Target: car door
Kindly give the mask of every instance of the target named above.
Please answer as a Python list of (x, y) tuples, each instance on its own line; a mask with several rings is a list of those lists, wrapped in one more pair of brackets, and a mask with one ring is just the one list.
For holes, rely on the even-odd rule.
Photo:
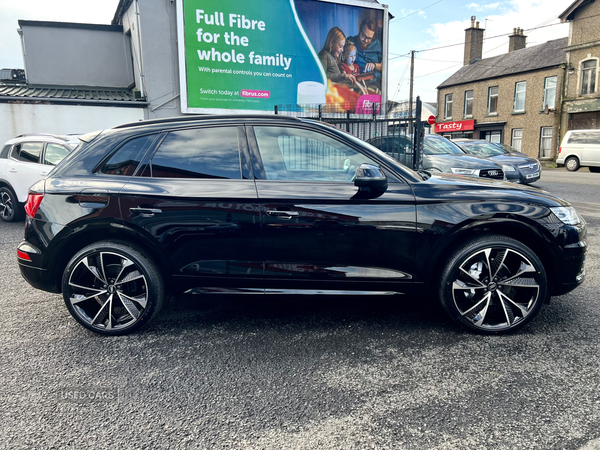
[(254, 126), (248, 128), (249, 143), (255, 163), (256, 184), (262, 215), (263, 236), (265, 260), (265, 281), (268, 289), (283, 290), (317, 290), (321, 292), (336, 292), (349, 289), (355, 291), (402, 291), (411, 284), (415, 246), (415, 200), (411, 187), (399, 177), (382, 167), (388, 178), (388, 190), (377, 198), (359, 198), (352, 179), (359, 165), (365, 163), (380, 166), (379, 162), (362, 152), (338, 135), (322, 129), (286, 126)]
[(56, 165), (63, 159), (68, 155), (71, 150), (65, 146), (56, 143), (52, 143), (48, 142), (45, 147), (43, 156), (42, 161), (43, 163), (39, 173), (40, 178), (45, 178)]
[(24, 142), (13, 145), (6, 167), (5, 177), (14, 190), (19, 202), (25, 202), (27, 198), (27, 194), (29, 187), (40, 179), (40, 170), (44, 167), (40, 162), (40, 158), (43, 152), (44, 142)]
[(194, 292), (215, 288), (253, 288), (262, 286), (263, 258), (260, 228), (260, 214), (251, 167), (248, 162), (246, 138), (243, 127), (231, 126), (211, 126), (168, 131), (162, 134), (150, 158), (129, 181), (120, 194), (122, 216), (127, 226), (143, 235), (157, 246), (165, 258), (168, 269), (177, 280), (177, 288)]

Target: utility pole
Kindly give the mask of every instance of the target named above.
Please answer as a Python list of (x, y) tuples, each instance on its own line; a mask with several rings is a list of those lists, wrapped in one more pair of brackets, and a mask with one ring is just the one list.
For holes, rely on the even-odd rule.
[(409, 108), (408, 117), (411, 118), (413, 117), (413, 91), (414, 69), (414, 57), (415, 51), (411, 49), (411, 59), (410, 74), (409, 95)]

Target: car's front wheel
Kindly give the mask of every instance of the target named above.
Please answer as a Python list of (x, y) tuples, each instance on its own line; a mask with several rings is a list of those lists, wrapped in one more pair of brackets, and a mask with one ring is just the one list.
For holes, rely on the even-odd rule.
[(479, 237), (471, 240), (453, 253), (442, 271), (439, 290), (440, 297), (443, 307), (454, 321), (480, 333), (497, 334), (513, 331), (525, 325), (538, 313), (547, 295), (547, 279), (544, 267), (540, 260), (529, 248), (518, 241), (504, 236), (495, 235)]
[(71, 260), (66, 267), (63, 275), (62, 286), (64, 300), (69, 311), (76, 320), (85, 327), (97, 333), (108, 335), (122, 335), (130, 333), (140, 328), (153, 318), (162, 306), (164, 295), (164, 285), (161, 274), (152, 259), (140, 249), (132, 245), (111, 241), (102, 241), (83, 248)]
[(23, 215), (21, 206), (18, 202), (18, 200), (16, 196), (10, 188), (4, 187), (0, 187), (0, 219), (7, 222), (17, 221), (21, 219)]

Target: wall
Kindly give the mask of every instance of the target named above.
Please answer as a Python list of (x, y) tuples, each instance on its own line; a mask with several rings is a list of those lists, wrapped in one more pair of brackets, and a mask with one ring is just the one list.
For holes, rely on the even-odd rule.
[(100, 107), (94, 106), (58, 105), (0, 103), (0, 121), (3, 125), (0, 129), (0, 145), (17, 135), (29, 133), (82, 134), (97, 130), (109, 128), (123, 123), (137, 121), (143, 119), (143, 108)]
[[(123, 16), (122, 21), (124, 32), (131, 34), (131, 39), (136, 87), (141, 90), (143, 86), (149, 105), (146, 111), (146, 119), (169, 117), (182, 115), (180, 110), (179, 89), (179, 69), (177, 43), (176, 3), (169, 0), (145, 0), (137, 5), (134, 0)], [(143, 71), (140, 77), (140, 58)], [(139, 7), (139, 21), (135, 8)]]
[[(449, 120), (444, 120), (444, 100), (446, 94), (453, 93), (453, 114), (452, 121), (458, 121), (468, 119), (475, 119), (476, 125), (488, 122), (506, 121), (503, 130), (503, 142), (510, 145), (512, 129), (517, 128), (523, 128), (522, 152), (534, 157), (539, 157), (541, 127), (553, 127), (553, 134), (552, 149), (555, 156), (559, 142), (559, 114), (553, 110), (547, 114), (543, 114), (543, 106), (544, 78), (557, 75), (556, 106), (558, 111), (560, 108), (562, 79), (564, 71), (561, 67), (550, 69), (526, 73), (443, 88), (438, 90), (438, 113), (437, 122), (442, 123)], [(526, 81), (525, 113), (513, 113), (515, 82)], [(488, 87), (499, 86), (498, 109), (498, 115), (487, 115)], [(474, 99), (473, 104), (473, 117), (467, 118), (463, 117), (464, 105), (464, 93), (469, 90), (473, 90)]]
[(124, 35), (120, 27), (79, 24), (62, 24), (43, 22), (19, 21), (23, 35), (24, 57), (28, 84), (51, 85), (118, 87), (129, 87), (133, 82), (132, 58), (128, 37)]

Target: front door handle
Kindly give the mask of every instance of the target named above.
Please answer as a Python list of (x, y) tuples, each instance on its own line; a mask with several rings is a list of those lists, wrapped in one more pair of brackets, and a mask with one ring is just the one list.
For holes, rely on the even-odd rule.
[(152, 208), (134, 207), (129, 209), (132, 214), (138, 214), (143, 217), (152, 217), (156, 214), (158, 214), (163, 213), (161, 209)]
[(299, 212), (295, 211), (286, 211), (272, 210), (268, 210), (267, 213), (268, 215), (282, 219), (287, 220), (292, 219), (290, 218), (295, 217), (299, 216)]

